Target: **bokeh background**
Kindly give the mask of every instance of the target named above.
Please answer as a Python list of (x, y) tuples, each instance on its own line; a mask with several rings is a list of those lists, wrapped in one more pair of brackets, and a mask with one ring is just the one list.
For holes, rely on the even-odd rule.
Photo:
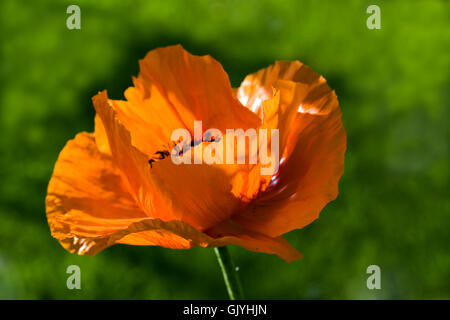
[[(179, 43), (194, 54), (210, 54), (222, 63), (235, 87), (246, 75), (281, 59), (302, 61), (324, 76), (339, 97), (348, 138), (345, 173), (340, 182), (340, 196), (322, 211), (320, 218), (306, 228), (289, 233), (286, 237), (305, 257), (289, 264), (273, 255), (253, 253), (237, 247), (231, 247), (248, 299), (450, 299), (449, 210), (449, 91), (450, 7), (448, 1), (319, 1), (275, 0), (83, 1), (38, 1), (2, 0), (0, 6), (1, 53), (0, 68), (0, 153), (0, 299), (221, 299), (227, 297), (213, 249), (174, 250), (152, 247), (114, 246), (92, 258), (68, 254), (50, 235), (45, 215), (46, 187), (59, 152), (67, 141), (80, 131), (92, 131), (94, 115), (91, 96), (106, 88), (113, 99), (120, 99), (138, 71), (138, 60), (153, 48)], [(366, 289), (366, 268), (372, 264), (380, 265), (382, 274), (382, 290)], [(73, 264), (81, 266), (82, 290), (66, 289), (66, 267)], [(66, 9), (71, 3), (81, 6), (81, 30), (68, 30)], [(381, 7), (381, 30), (368, 30), (366, 9), (372, 3)]]

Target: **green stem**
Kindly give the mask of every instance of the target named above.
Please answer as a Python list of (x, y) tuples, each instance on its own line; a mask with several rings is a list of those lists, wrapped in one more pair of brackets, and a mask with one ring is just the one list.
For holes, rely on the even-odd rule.
[(241, 284), (235, 267), (227, 247), (223, 246), (224, 247), (218, 247), (214, 248), (218, 261), (222, 271), (225, 283), (228, 293), (230, 300), (238, 300), (243, 299), (243, 293)]

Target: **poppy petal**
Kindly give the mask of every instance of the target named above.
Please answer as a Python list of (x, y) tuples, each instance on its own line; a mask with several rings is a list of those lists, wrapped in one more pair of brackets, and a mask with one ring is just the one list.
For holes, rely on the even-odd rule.
[(95, 126), (94, 135), (97, 146), (100, 152), (110, 155), (111, 155), (111, 151), (109, 145), (108, 139), (106, 133), (103, 123), (101, 119), (97, 114), (95, 117)]
[(131, 145), (131, 138), (130, 134), (117, 119), (117, 114), (110, 103), (105, 90), (93, 97), (93, 103), (105, 131), (113, 160), (115, 164), (121, 172), (124, 179), (128, 184), (135, 200), (141, 209), (149, 216), (153, 218), (160, 218), (165, 221), (178, 218), (173, 216), (171, 211), (165, 209), (164, 200), (156, 190), (154, 185), (150, 173), (149, 157), (141, 152)]
[(323, 78), (307, 66), (298, 61), (277, 61), (274, 64), (262, 69), (255, 73), (247, 75), (236, 92), (236, 95), (243, 105), (262, 117), (262, 102), (273, 97), (273, 88), (275, 83), (280, 80), (288, 80), (309, 86), (313, 86), (319, 82)]
[(189, 53), (179, 45), (151, 50), (140, 63), (140, 73), (138, 77), (133, 79), (134, 86), (127, 89), (125, 93), (126, 101), (112, 100), (113, 105), (122, 124), (130, 131), (133, 145), (143, 152), (150, 156), (162, 148), (167, 148), (172, 132), (179, 128), (187, 128), (193, 135), (194, 129), (194, 121), (201, 120), (205, 129), (214, 128), (224, 131), (230, 128), (258, 128), (261, 121), (257, 116), (241, 105), (234, 95), (227, 75), (220, 63), (209, 56), (196, 56)]
[[(136, 201), (149, 217), (162, 219), (163, 221), (174, 220), (182, 220), (201, 230), (206, 229), (228, 218), (240, 208), (242, 196), (251, 197), (257, 192), (256, 182), (249, 183), (247, 178), (250, 174), (251, 168), (248, 164), (238, 164), (224, 165), (216, 164), (210, 165), (206, 163), (198, 164), (175, 164), (169, 157), (151, 164), (148, 163), (149, 157), (133, 146), (131, 140), (131, 135), (118, 119), (116, 112), (105, 92), (101, 92), (93, 98), (94, 106), (103, 123), (114, 161), (128, 181)], [(196, 150), (204, 147), (205, 142), (193, 147), (192, 154), (196, 155)], [(241, 181), (247, 179), (247, 184)]]
[(159, 219), (151, 219), (137, 206), (121, 176), (120, 171), (114, 165), (110, 156), (103, 153), (98, 150), (94, 136), (87, 133), (80, 133), (73, 140), (69, 141), (61, 153), (55, 166), (54, 172), (49, 184), (46, 202), (46, 208), (49, 225), (53, 236), (60, 241), (61, 245), (71, 252), (80, 254), (93, 255), (116, 243), (122, 243), (136, 245), (157, 245), (169, 248), (191, 248), (197, 245), (206, 247), (233, 244), (239, 245), (251, 250), (277, 254), (288, 261), (298, 257), (290, 246), (279, 239), (272, 239), (262, 235), (249, 235), (237, 234), (221, 237), (216, 239), (200, 231), (181, 221), (171, 221), (165, 222)]
[[(336, 199), (338, 192), (338, 182), (343, 173), (346, 144), (346, 135), (342, 123), (341, 114), (336, 96), (326, 83), (325, 79), (300, 63), (279, 62), (274, 65), (247, 77), (237, 95), (251, 94), (256, 95), (247, 97), (247, 106), (255, 109), (264, 119), (266, 107), (273, 114), (277, 115), (277, 125), (280, 131), (280, 167), (277, 175), (273, 176), (271, 183), (258, 197), (246, 211), (233, 217), (234, 221), (251, 230), (274, 237), (295, 229), (301, 228), (315, 220), (324, 206), (330, 201)], [(269, 97), (269, 87), (280, 95), (278, 105), (275, 96)], [(268, 99), (259, 104), (258, 99)]]
[(297, 250), (290, 245), (288, 241), (281, 237), (269, 237), (263, 234), (251, 231), (236, 223), (232, 219), (228, 219), (205, 232), (217, 239), (211, 243), (215, 246), (230, 244), (235, 244), (252, 251), (270, 253), (276, 254), (288, 262), (300, 259), (302, 256)]
[[(74, 140), (70, 140), (60, 154), (51, 179), (49, 183), (46, 201), (46, 210), (49, 224), (53, 235), (60, 240), (67, 234), (77, 235), (95, 233), (93, 234), (110, 232), (111, 228), (120, 228), (126, 226), (132, 221), (148, 217), (136, 205), (134, 200), (129, 194), (127, 185), (123, 181), (118, 170), (113, 163), (110, 156), (100, 153), (95, 142), (93, 135), (84, 132), (77, 135)], [(101, 220), (101, 225), (95, 222)]]
[[(251, 251), (275, 254), (288, 262), (300, 259), (302, 255), (297, 251), (282, 237), (271, 238), (264, 235), (249, 231), (231, 224), (229, 220), (203, 233), (187, 224), (181, 221), (172, 221), (164, 222), (158, 219), (144, 219), (139, 222), (133, 223), (128, 229), (117, 233), (114, 237), (119, 239), (114, 241), (118, 243), (137, 245), (156, 245), (169, 248), (182, 249), (192, 248), (196, 246), (209, 247), (214, 247), (223, 246), (231, 244), (237, 245)], [(222, 232), (220, 237), (212, 237), (211, 234), (217, 234), (218, 231)]]
[(216, 128), (223, 130), (230, 128), (256, 128), (261, 121), (253, 113), (244, 108), (234, 96), (227, 73), (223, 69), (220, 63), (208, 55), (204, 56), (196, 56), (189, 53), (180, 45), (175, 45), (150, 51), (140, 63), (140, 73), (137, 81), (142, 81), (145, 88), (155, 86), (164, 93), (171, 105), (185, 122), (187, 128), (192, 128), (194, 120), (202, 120), (205, 128)]

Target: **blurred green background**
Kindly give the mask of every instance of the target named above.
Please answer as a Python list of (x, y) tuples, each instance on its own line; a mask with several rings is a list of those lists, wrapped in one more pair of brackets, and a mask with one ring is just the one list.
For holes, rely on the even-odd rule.
[[(44, 202), (47, 184), (57, 157), (64, 144), (79, 131), (93, 131), (94, 110), (90, 98), (100, 90), (107, 89), (112, 98), (120, 99), (138, 71), (138, 60), (155, 47), (179, 43), (194, 54), (210, 54), (222, 63), (235, 87), (246, 75), (281, 59), (300, 60), (324, 76), (339, 97), (348, 138), (345, 173), (340, 183), (340, 196), (322, 211), (320, 218), (306, 228), (289, 233), (286, 238), (305, 256), (299, 261), (287, 263), (275, 256), (250, 252), (237, 247), (231, 247), (248, 299), (450, 299), (449, 208), (449, 92), (450, 6), (448, 1), (264, 1), (260, 0), (194, 1), (17, 1), (3, 0), (0, 5), (1, 42), (0, 197), (0, 299), (192, 299), (227, 298), (213, 249), (172, 250), (154, 247), (113, 246), (93, 258), (68, 254), (50, 235), (46, 219)], [(81, 266), (82, 290), (66, 289), (66, 267), (72, 264)], [(368, 290), (366, 268), (373, 263), (381, 267), (382, 290)], [(66, 9), (71, 3), (81, 6), (81, 30), (68, 30)], [(366, 9), (372, 3), (381, 7), (381, 30), (368, 30)]]

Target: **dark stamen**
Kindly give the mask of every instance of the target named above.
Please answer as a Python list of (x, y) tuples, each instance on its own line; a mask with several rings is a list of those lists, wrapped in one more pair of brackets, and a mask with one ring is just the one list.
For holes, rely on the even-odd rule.
[[(170, 156), (170, 152), (166, 150), (162, 150), (164, 151), (157, 151), (152, 159), (151, 158), (148, 162), (152, 169), (152, 164), (158, 160), (162, 160), (169, 156)], [(192, 140), (190, 142), (190, 148), (194, 147), (203, 142), (215, 142), (220, 141), (221, 137), (219, 136), (217, 137), (212, 137), (211, 136), (209, 140), (196, 140), (198, 141)], [(183, 155), (185, 151), (189, 150), (189, 148), (187, 148), (183, 147), (181, 151), (180, 149), (177, 156), (181, 156)], [(177, 146), (176, 147), (178, 152), (179, 147)]]
[(161, 160), (170, 155), (171, 154), (167, 151), (158, 151), (154, 154), (156, 154), (160, 156), (156, 159)]

